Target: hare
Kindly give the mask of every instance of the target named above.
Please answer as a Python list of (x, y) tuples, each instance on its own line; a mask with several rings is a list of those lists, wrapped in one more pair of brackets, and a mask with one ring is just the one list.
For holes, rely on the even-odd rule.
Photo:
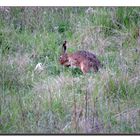
[(61, 65), (63, 65), (67, 67), (76, 67), (80, 68), (83, 73), (84, 74), (88, 73), (91, 69), (95, 71), (93, 72), (97, 72), (99, 69), (99, 67), (103, 67), (102, 66), (100, 62), (97, 58), (96, 55), (93, 54), (93, 53), (83, 50), (75, 52), (71, 54), (69, 54), (66, 52), (67, 48), (66, 44), (67, 42), (68, 41), (64, 41), (62, 48), (62, 54), (59, 59)]

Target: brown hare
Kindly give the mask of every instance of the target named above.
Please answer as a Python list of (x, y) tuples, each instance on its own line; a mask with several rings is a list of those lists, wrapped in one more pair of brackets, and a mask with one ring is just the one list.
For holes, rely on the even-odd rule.
[(90, 52), (82, 50), (80, 51), (75, 52), (71, 54), (69, 54), (66, 52), (67, 48), (66, 43), (68, 42), (64, 41), (62, 48), (62, 54), (59, 59), (61, 65), (63, 65), (67, 67), (76, 67), (80, 68), (83, 73), (85, 74), (91, 70), (91, 69), (95, 71), (93, 72), (97, 72), (99, 68), (100, 67), (102, 66), (100, 62), (94, 54)]

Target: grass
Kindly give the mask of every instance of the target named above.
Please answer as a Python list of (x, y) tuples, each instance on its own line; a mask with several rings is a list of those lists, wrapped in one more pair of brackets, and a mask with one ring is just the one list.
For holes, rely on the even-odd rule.
[[(101, 134), (112, 134), (116, 133), (135, 134), (140, 132), (140, 71), (140, 51), (138, 42), (139, 38), (139, 16), (140, 9), (136, 7), (94, 7), (90, 8), (86, 7), (66, 7), (62, 8), (38, 7), (0, 7), (0, 57), (1, 61), (0, 68), (0, 134), (28, 133), (31, 134), (37, 133), (42, 134), (62, 134), (66, 133)], [(58, 60), (61, 53), (61, 46), (64, 40), (68, 40), (68, 51), (73, 52), (80, 49), (88, 50), (96, 54), (104, 66), (98, 73), (90, 72), (84, 76), (79, 69), (67, 68), (60, 65)], [(34, 70), (38, 63), (42, 63), (44, 69), (40, 72)]]

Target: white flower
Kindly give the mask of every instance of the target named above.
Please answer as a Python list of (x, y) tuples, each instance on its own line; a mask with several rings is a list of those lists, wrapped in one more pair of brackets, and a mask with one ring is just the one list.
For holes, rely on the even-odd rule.
[(44, 70), (44, 67), (42, 63), (38, 63), (35, 68), (34, 71), (36, 71), (40, 73), (41, 72)]
[(85, 11), (86, 14), (90, 14), (94, 13), (94, 9), (90, 7)]

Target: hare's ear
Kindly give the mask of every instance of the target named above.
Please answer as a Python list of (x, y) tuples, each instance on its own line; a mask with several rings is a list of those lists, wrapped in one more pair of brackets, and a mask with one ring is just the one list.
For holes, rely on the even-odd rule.
[(62, 51), (64, 55), (66, 52), (67, 47), (66, 44), (68, 42), (64, 41), (62, 48)]

